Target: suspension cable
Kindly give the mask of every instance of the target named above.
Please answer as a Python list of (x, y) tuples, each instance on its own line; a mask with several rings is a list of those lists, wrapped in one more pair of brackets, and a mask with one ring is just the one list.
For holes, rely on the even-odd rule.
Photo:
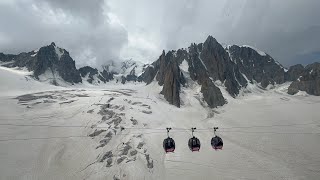
[[(89, 126), (81, 125), (59, 125), (39, 124), (24, 124), (6, 123), (0, 123), (0, 126), (15, 126), (20, 127), (18, 126), (25, 127), (40, 127), (59, 128), (86, 128)], [(243, 128), (246, 129), (255, 128), (274, 127), (288, 127), (295, 126), (314, 125), (320, 125), (319, 123), (311, 122), (310, 123), (298, 124), (289, 124), (271, 125), (267, 125), (247, 126), (238, 126), (232, 127), (218, 128), (223, 130), (234, 129), (239, 129)], [(136, 127), (123, 127), (126, 129), (131, 129), (144, 130), (142, 129), (151, 130), (157, 130), (162, 131), (165, 129), (163, 128), (154, 128), (140, 127), (142, 128)], [(177, 131), (181, 130), (185, 131), (191, 129), (185, 128), (183, 128), (173, 127), (169, 129), (172, 130)], [(214, 130), (214, 126), (213, 128), (209, 128), (197, 129), (199, 131), (210, 131)], [(97, 126), (93, 128), (109, 128), (109, 126)]]

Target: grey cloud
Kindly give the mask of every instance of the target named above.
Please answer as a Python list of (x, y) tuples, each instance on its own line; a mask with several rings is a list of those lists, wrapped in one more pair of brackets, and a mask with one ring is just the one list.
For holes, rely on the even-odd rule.
[[(70, 51), (71, 55), (76, 61), (78, 67), (86, 65), (90, 65), (96, 67), (101, 67), (106, 61), (119, 59), (119, 54), (122, 47), (126, 44), (128, 39), (126, 30), (119, 25), (110, 23), (110, 21), (106, 15), (108, 8), (103, 9), (103, 1), (89, 1), (97, 4), (91, 5), (88, 1), (49, 1), (28, 0), (24, 1), (17, 1), (7, 4), (0, 4), (0, 21), (2, 24), (0, 31), (0, 39), (6, 39), (0, 43), (0, 52), (12, 53), (16, 53), (28, 51), (47, 45), (54, 41), (57, 45)], [(72, 6), (72, 2), (75, 2), (74, 6)]]
[[(203, 42), (208, 35), (212, 35), (220, 42), (228, 44), (236, 44), (240, 45), (244, 44), (255, 46), (271, 55), (283, 64), (287, 66), (297, 62), (303, 64), (313, 60), (308, 59), (292, 60), (303, 54), (307, 55), (303, 57), (315, 57), (313, 56), (306, 56), (310, 53), (320, 52), (319, 34), (320, 20), (318, 22), (320, 1), (314, 0), (285, 0), (281, 1), (275, 0), (202, 0), (196, 1), (186, 0), (172, 1), (168, 0), (160, 1), (135, 1), (111, 0), (110, 5), (111, 11), (118, 15), (122, 22), (127, 25), (129, 35), (138, 28), (146, 30), (142, 34), (155, 33), (152, 38), (160, 41), (157, 45), (160, 53), (162, 49), (175, 49), (188, 46), (192, 42)], [(129, 12), (125, 12), (122, 7), (130, 6)], [(127, 14), (134, 14), (133, 17)], [(153, 58), (157, 58), (156, 54)]]
[(193, 42), (203, 42), (208, 35), (212, 35), (221, 43), (242, 45), (243, 44), (254, 46), (268, 53), (281, 63), (287, 66), (297, 63), (305, 64), (313, 61), (320, 60), (320, 20), (318, 22), (320, 1), (316, 0), (282, 0), (201, 0), (197, 1), (191, 0), (164, 0), (160, 1), (152, 0), (93, 0), (89, 1), (85, 0), (76, 1), (66, 0), (26, 0), (22, 1), (12, 1), (15, 3), (0, 3), (0, 18), (2, 25), (0, 32), (0, 51), (13, 52), (25, 51), (31, 48), (36, 48), (54, 41), (59, 45), (69, 50), (76, 60), (78, 66), (87, 65), (99, 66), (111, 59), (128, 58), (149, 62), (156, 60), (163, 49), (167, 50), (180, 48), (189, 46)]
[(106, 8), (104, 0), (76, 0), (78, 1), (70, 0), (36, 0), (36, 3), (42, 5), (48, 5), (56, 9), (62, 9), (62, 10), (75, 16), (79, 16), (84, 19), (85, 19), (90, 23), (91, 23), (95, 25), (102, 22), (104, 18), (103, 14), (104, 10), (104, 8)]

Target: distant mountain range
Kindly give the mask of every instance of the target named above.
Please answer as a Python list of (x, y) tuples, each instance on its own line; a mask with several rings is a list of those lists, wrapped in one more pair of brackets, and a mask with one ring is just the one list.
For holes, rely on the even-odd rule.
[(98, 71), (98, 69), (88, 66), (77, 69), (75, 65), (75, 61), (71, 58), (69, 52), (64, 49), (57, 47), (54, 42), (47, 46), (42, 47), (38, 50), (33, 51), (16, 55), (0, 53), (0, 57), (1, 65), (11, 68), (17, 67), (26, 69), (33, 72), (33, 77), (40, 81), (48, 81), (54, 85), (82, 83), (99, 84), (113, 81), (124, 84), (128, 81), (143, 82), (148, 84), (155, 80), (163, 87), (161, 93), (168, 102), (178, 107), (181, 105), (180, 99), (181, 87), (190, 87), (190, 81), (195, 82), (200, 86), (204, 101), (211, 107), (223, 106), (227, 102), (219, 87), (225, 87), (226, 91), (233, 97), (237, 96), (241, 90), (250, 84), (254, 84), (262, 88), (288, 82), (292, 82), (288, 89), (288, 93), (293, 95), (300, 91), (306, 91), (308, 94), (320, 96), (320, 63), (313, 63), (305, 67), (299, 64), (286, 69), (269, 55), (255, 48), (248, 46), (239, 46), (235, 45), (223, 47), (215, 38), (209, 36), (204, 43), (197, 44), (193, 43), (188, 48), (184, 48), (167, 52), (163, 51), (159, 58), (151, 64), (144, 64), (131, 60), (120, 62), (112, 62), (104, 66), (102, 71)]

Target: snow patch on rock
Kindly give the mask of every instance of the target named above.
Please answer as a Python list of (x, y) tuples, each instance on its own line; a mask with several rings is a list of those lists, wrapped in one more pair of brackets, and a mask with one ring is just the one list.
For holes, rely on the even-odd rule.
[(254, 47), (247, 45), (243, 45), (239, 47), (247, 47), (252, 49), (256, 51), (256, 52), (262, 56), (266, 56), (266, 53)]

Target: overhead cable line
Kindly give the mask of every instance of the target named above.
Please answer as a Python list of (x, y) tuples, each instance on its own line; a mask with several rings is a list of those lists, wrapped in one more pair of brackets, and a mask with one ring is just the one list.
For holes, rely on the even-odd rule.
[[(0, 123), (0, 126), (8, 126), (27, 127), (40, 127), (59, 128), (85, 128), (89, 127), (96, 128), (110, 128), (110, 126), (94, 126), (96, 127), (85, 125), (59, 125), (39, 124), (25, 124), (5, 123)], [(255, 128), (274, 127), (288, 127), (295, 126), (314, 125), (320, 125), (319, 123), (318, 123), (310, 122), (312, 123), (296, 124), (290, 124), (270, 125), (266, 125), (246, 126), (239, 126), (220, 128), (221, 129), (225, 130), (232, 129), (239, 129), (243, 128), (246, 129)], [(130, 129), (135, 130), (133, 129), (142, 130), (157, 130), (162, 131), (166, 128), (156, 128), (140, 127), (142, 128), (136, 127), (121, 127), (125, 129)], [(189, 130), (189, 128), (184, 128), (172, 127), (172, 130), (175, 131), (184, 130), (182, 131)], [(196, 130), (199, 131), (212, 131), (215, 129), (213, 128), (204, 128), (202, 129), (200, 128)]]
[[(75, 138), (90, 138), (99, 137), (103, 137), (106, 135), (99, 135), (91, 137), (92, 136), (86, 135), (77, 135), (73, 136), (61, 136), (43, 137), (35, 137), (21, 138), (17, 138), (0, 139), (0, 142), (11, 141), (16, 141), (35, 140), (54, 139), (58, 139)], [(219, 131), (222, 132), (243, 133), (252, 134), (274, 134), (293, 135), (320, 135), (320, 131), (319, 133), (315, 133), (311, 132), (310, 133), (306, 132), (259, 132), (241, 131)], [(147, 132), (145, 133), (133, 133), (117, 134), (113, 134), (113, 136), (118, 136), (133, 135), (137, 135), (144, 134), (142, 135), (151, 134), (164, 134), (167, 132)], [(183, 131), (179, 131), (181, 132), (171, 132), (171, 134), (180, 133), (186, 133)]]

